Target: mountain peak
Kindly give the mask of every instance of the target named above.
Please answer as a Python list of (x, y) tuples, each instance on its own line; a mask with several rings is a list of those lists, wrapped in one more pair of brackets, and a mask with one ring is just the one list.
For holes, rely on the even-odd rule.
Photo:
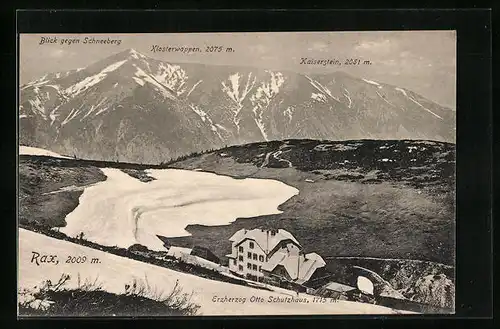
[(132, 48), (128, 49), (128, 51), (131, 57), (138, 58), (145, 58), (147, 57), (143, 54), (139, 52)]
[(146, 56), (135, 49), (133, 48), (128, 48), (116, 54), (115, 56), (126, 58), (133, 58), (137, 59), (141, 58), (145, 58), (148, 56)]

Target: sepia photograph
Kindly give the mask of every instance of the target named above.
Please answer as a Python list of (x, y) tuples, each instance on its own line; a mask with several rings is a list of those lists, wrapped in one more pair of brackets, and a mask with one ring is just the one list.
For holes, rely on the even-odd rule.
[(456, 32), (452, 30), (419, 31), (279, 32), (92, 34), (19, 34), (18, 137), (18, 315), (23, 317), (176, 316), (381, 315), (455, 314), (456, 206), (455, 198), (456, 88)]

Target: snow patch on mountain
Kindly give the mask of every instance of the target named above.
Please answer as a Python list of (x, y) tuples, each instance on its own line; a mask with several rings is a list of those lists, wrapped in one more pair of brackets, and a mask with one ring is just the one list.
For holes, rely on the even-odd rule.
[(233, 122), (237, 129), (238, 134), (240, 130), (239, 124), (240, 120), (238, 116), (243, 106), (242, 102), (243, 102), (251, 90), (255, 87), (256, 77), (249, 73), (242, 89), (240, 91), (240, 79), (242, 76), (237, 72), (229, 76), (227, 80), (221, 82), (222, 90), (235, 104), (237, 108), (231, 109), (233, 116)]
[(132, 55), (130, 56), (136, 59), (142, 58), (146, 58), (146, 56), (138, 52), (134, 49), (130, 49), (129, 53)]
[(295, 107), (292, 105), (293, 106), (289, 106), (283, 111), (283, 115), (287, 116), (290, 124), (291, 120), (292, 122), (293, 116), (293, 112), (295, 111)]
[(324, 94), (318, 93), (312, 93), (311, 95), (311, 99), (315, 100), (322, 103), (326, 103), (327, 101), (326, 96)]
[(144, 86), (145, 82), (141, 79), (137, 77), (133, 77), (134, 81), (139, 84), (139, 85)]
[(87, 77), (81, 81), (69, 87), (65, 91), (65, 93), (70, 95), (73, 97), (88, 89), (101, 81), (106, 78), (107, 74), (117, 69), (127, 61), (123, 60), (110, 65), (105, 68), (100, 72), (94, 75)]
[(78, 115), (80, 111), (77, 109), (75, 109), (73, 108), (68, 115), (61, 124), (61, 126), (63, 126)]
[(203, 110), (199, 109), (199, 107), (191, 104), (190, 107), (195, 113), (199, 115), (203, 123), (204, 122), (207, 120), (207, 114)]
[(107, 98), (105, 97), (104, 96), (96, 105), (92, 105), (88, 112), (82, 117), (81, 121), (97, 110), (98, 110), (94, 116), (95, 117), (102, 113), (109, 108), (107, 107), (100, 108), (101, 106), (102, 105), (103, 105)]
[(202, 83), (203, 80), (199, 80), (196, 84), (194, 84), (192, 88), (189, 91), (186, 96), (186, 97), (190, 97), (189, 96), (200, 83)]
[(164, 97), (176, 100), (176, 98), (172, 93), (171, 91), (167, 90), (165, 86), (160, 83), (153, 77), (145, 72), (140, 68), (137, 65), (133, 64), (133, 65), (136, 69), (135, 76), (151, 84), (157, 88), (154, 88), (164, 96)]
[(382, 87), (379, 83), (372, 80), (365, 79), (363, 78), (362, 80), (367, 83), (378, 86), (378, 88), (382, 88)]
[[(221, 125), (214, 124), (212, 120), (208, 115), (206, 112), (201, 109), (197, 105), (189, 104), (190, 108), (197, 114), (199, 115), (202, 121), (202, 122), (206, 123), (210, 125), (210, 129), (222, 140), (224, 140), (223, 136), (222, 136), (217, 128)], [(225, 127), (224, 130), (226, 130)]]
[(351, 108), (352, 104), (352, 100), (351, 100), (349, 91), (345, 88), (343, 88), (345, 92), (345, 94), (343, 91), (343, 94), (348, 100), (349, 101), (348, 108)]
[(254, 114), (254, 120), (262, 135), (265, 140), (268, 141), (268, 137), (263, 120), (263, 115), (266, 110), (269, 106), (272, 100), (280, 91), (280, 87), (284, 84), (285, 80), (283, 74), (280, 72), (276, 72), (265, 70), (270, 76), (270, 81), (262, 81), (254, 94), (250, 98), (253, 107), (252, 111)]
[(405, 90), (401, 88), (397, 87), (396, 86), (395, 90), (399, 91), (404, 94), (404, 96), (408, 97), (408, 96)]
[(59, 107), (56, 107), (55, 109), (50, 112), (49, 117), (51, 120), (50, 126), (52, 126), (55, 121), (56, 121), (59, 116), (59, 114), (56, 114), (56, 110), (57, 111)]
[(230, 133), (230, 130), (228, 129), (224, 126), (220, 124), (216, 123), (215, 126), (220, 129), (224, 130), (225, 132)]
[(442, 120), (443, 120), (443, 118), (430, 110), (422, 105), (422, 104), (417, 101), (413, 98), (409, 96), (408, 97), (409, 99), (420, 107), (426, 111), (430, 113), (436, 117)]
[(396, 106), (395, 105), (386, 99), (387, 98), (382, 95), (377, 91), (376, 92), (377, 94), (383, 101), (392, 106)]
[(33, 99), (28, 100), (34, 113), (37, 114), (37, 112), (46, 120), (45, 109), (39, 97), (36, 97)]
[(151, 76), (157, 81), (172, 91), (178, 96), (182, 95), (186, 90), (185, 85), (188, 79), (186, 72), (179, 66), (175, 65), (160, 63), (158, 69), (157, 73)]
[[(311, 85), (317, 89), (320, 93), (328, 96), (338, 102), (340, 102), (339, 98), (334, 96), (333, 95), (331, 91), (325, 86), (316, 80), (306, 75), (306, 77), (309, 81)], [(326, 102), (326, 97), (313, 96), (310, 97), (321, 102)], [(314, 94), (317, 95), (319, 94)]]

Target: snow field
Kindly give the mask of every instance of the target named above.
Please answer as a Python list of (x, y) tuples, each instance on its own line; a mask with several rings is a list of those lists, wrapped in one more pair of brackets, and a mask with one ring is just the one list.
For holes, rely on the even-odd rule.
[[(291, 303), (284, 301), (269, 302), (269, 298), (285, 298), (291, 296), (283, 292), (273, 292), (222, 282), (206, 279), (129, 259), (50, 237), (20, 228), (19, 233), (19, 260), (18, 289), (29, 288), (39, 285), (43, 280), (51, 279), (55, 283), (64, 272), (72, 277), (66, 288), (76, 287), (78, 274), (82, 282), (87, 279), (92, 281), (96, 279), (106, 291), (119, 294), (125, 292), (125, 284), (131, 283), (134, 278), (138, 280), (147, 280), (150, 286), (166, 294), (170, 292), (177, 281), (185, 293), (193, 293), (192, 301), (200, 305), (200, 315), (297, 315), (320, 314), (390, 314), (395, 312), (387, 307), (343, 301), (321, 303), (313, 301), (313, 296), (302, 294), (297, 297), (310, 302)], [(58, 264), (39, 263), (31, 262), (34, 251), (44, 254), (57, 256)], [(79, 264), (64, 263), (69, 256), (86, 256), (87, 262)], [(224, 302), (225, 297), (238, 299), (231, 302)], [(90, 263), (91, 258), (98, 258), (100, 263)], [(261, 302), (256, 301), (257, 297), (261, 298)]]

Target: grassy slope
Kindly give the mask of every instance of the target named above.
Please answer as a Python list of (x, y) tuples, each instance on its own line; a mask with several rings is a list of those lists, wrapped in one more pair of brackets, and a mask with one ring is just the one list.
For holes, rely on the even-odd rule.
[[(22, 156), (19, 165), (19, 223), (26, 224), (33, 222), (40, 224), (45, 224), (51, 227), (60, 226), (65, 226), (65, 216), (70, 212), (75, 209), (78, 204), (78, 200), (83, 191), (83, 187), (92, 184), (105, 180), (106, 176), (97, 168), (93, 167), (81, 167), (75, 166), (69, 167), (61, 166), (60, 162), (65, 160), (46, 157), (36, 157)], [(69, 191), (54, 193), (50, 193), (66, 187), (76, 187)]]
[(92, 291), (88, 292), (77, 289), (69, 290), (51, 293), (47, 295), (54, 303), (50, 308), (44, 309), (22, 306), (19, 309), (19, 316), (128, 316), (176, 316), (185, 315), (180, 311), (175, 310), (166, 306), (161, 302), (152, 299), (139, 296), (119, 295), (103, 291)]
[[(242, 178), (248, 177), (277, 179), (299, 189), (300, 193), (280, 206), (283, 214), (247, 219), (238, 219), (232, 225), (216, 227), (191, 226), (187, 229), (194, 236), (186, 238), (172, 239), (172, 243), (205, 245), (221, 255), (229, 251), (230, 245), (226, 238), (241, 228), (253, 228), (262, 225), (280, 227), (291, 231), (308, 251), (315, 251), (324, 256), (366, 256), (388, 258), (406, 258), (428, 260), (446, 264), (454, 264), (454, 144), (404, 141), (358, 141), (333, 143), (329, 150), (321, 152), (314, 149), (321, 142), (315, 141), (292, 141), (285, 145), (281, 142), (252, 144), (242, 147), (231, 147), (219, 152), (213, 152), (171, 164), (174, 168), (199, 169)], [(288, 163), (270, 158), (267, 165), (261, 168), (267, 154), (282, 150), (278, 158), (290, 160), (294, 168), (282, 168)]]
[(177, 285), (167, 294), (159, 293), (157, 287), (151, 287), (147, 282), (134, 280), (126, 288), (125, 293), (117, 294), (103, 290), (99, 282), (88, 280), (82, 283), (78, 277), (78, 286), (74, 288), (67, 288), (66, 283), (71, 279), (69, 275), (63, 274), (56, 284), (48, 280), (42, 282), (35, 288), (27, 288), (19, 290), (18, 311), (20, 316), (104, 316), (173, 316), (196, 315), (200, 306), (191, 302), (189, 294), (183, 293), (183, 288)]

